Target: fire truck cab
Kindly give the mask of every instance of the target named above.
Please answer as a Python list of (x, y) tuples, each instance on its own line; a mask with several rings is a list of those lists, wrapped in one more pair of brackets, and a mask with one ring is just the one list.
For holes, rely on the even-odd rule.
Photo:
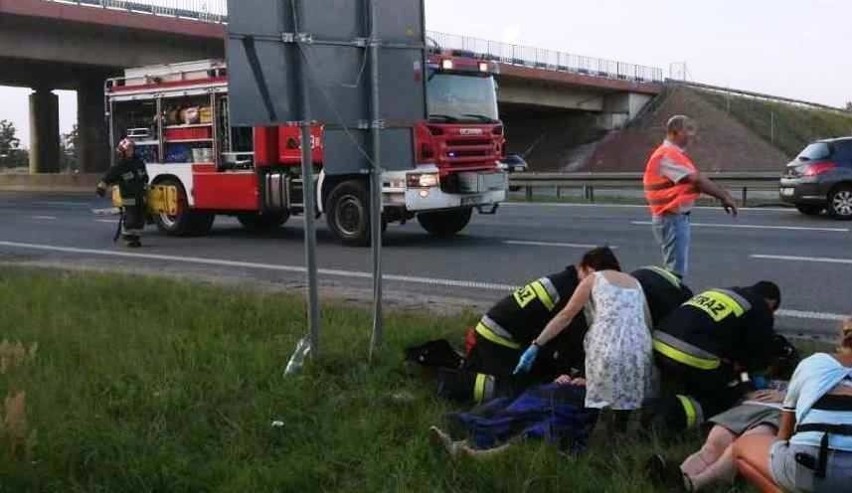
[[(170, 236), (203, 235), (210, 230), (217, 215), (234, 215), (245, 228), (263, 231), (283, 225), (291, 215), (304, 213), (300, 164), (302, 142), (298, 126), (235, 128), (229, 122), (227, 66), (220, 60), (208, 60), (196, 62), (127, 69), (124, 76), (105, 82), (111, 145), (126, 136), (135, 142), (138, 156), (146, 162), (151, 181), (159, 190), (168, 189), (177, 197), (177, 209), (153, 215), (159, 229)], [(415, 167), (406, 171), (384, 172), (382, 195), (383, 225), (417, 218), (423, 229), (436, 236), (452, 236), (466, 227), (474, 210), (493, 213), (506, 196), (508, 185), (506, 167), (501, 161), (505, 144), (503, 127), (499, 120), (494, 76), (497, 65), (463, 53), (438, 51), (429, 54), (426, 86), (428, 118), (415, 126)], [(368, 245), (370, 237), (368, 179), (363, 175), (334, 175), (323, 172), (323, 126), (318, 123), (312, 130), (311, 148), (317, 172), (315, 213), (324, 213), (330, 231), (345, 244)]]

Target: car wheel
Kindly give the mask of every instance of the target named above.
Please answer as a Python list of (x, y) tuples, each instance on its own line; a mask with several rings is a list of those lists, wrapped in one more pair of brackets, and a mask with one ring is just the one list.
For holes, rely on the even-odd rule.
[(825, 208), (824, 206), (816, 205), (812, 205), (800, 204), (796, 205), (796, 209), (801, 213), (805, 215), (812, 216), (816, 216), (820, 215)]
[(367, 184), (361, 180), (348, 180), (336, 186), (332, 191), (327, 202), (327, 223), (331, 231), (344, 245), (353, 246), (369, 246), (371, 238), (370, 231), (369, 194)]
[(833, 190), (829, 197), (828, 210), (832, 217), (839, 219), (847, 220), (852, 219), (852, 185), (843, 185)]

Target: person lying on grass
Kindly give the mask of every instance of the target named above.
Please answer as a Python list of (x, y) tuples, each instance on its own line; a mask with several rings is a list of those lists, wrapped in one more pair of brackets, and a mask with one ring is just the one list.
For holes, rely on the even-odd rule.
[(447, 418), (455, 434), (467, 436), (465, 440), (454, 440), (451, 434), (435, 426), (430, 427), (430, 437), (433, 443), (443, 448), (454, 458), (461, 456), (485, 458), (504, 452), (515, 443), (529, 439), (539, 439), (555, 444), (562, 450), (576, 455), (585, 449), (592, 430), (597, 422), (598, 410), (584, 408), (585, 388), (585, 379), (562, 375), (551, 383), (530, 388), (516, 398), (501, 398), (495, 399), (469, 412), (449, 414)]

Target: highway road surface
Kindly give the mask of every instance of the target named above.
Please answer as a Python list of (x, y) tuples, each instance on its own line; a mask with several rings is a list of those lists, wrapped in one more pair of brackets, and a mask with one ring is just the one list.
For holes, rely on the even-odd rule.
[[(476, 215), (468, 229), (456, 238), (445, 240), (430, 238), (415, 221), (404, 226), (390, 225), (385, 238), (384, 261), (387, 290), (399, 296), (444, 296), (481, 303), (496, 299), (533, 277), (557, 271), (576, 261), (587, 248), (606, 244), (614, 247), (626, 270), (659, 262), (661, 256), (652, 236), (648, 212), (642, 206), (507, 204), (494, 216)], [(169, 238), (151, 228), (140, 250), (129, 251), (111, 243), (117, 218), (93, 215), (92, 210), (111, 206), (108, 201), (83, 196), (1, 193), (0, 198), (0, 262), (21, 260), (109, 268), (116, 266), (211, 276), (225, 276), (293, 284), (303, 280), (303, 221), (294, 217), (282, 230), (266, 236), (255, 236), (243, 231), (233, 218), (219, 217), (210, 236), (201, 238)], [(784, 300), (777, 326), (785, 332), (827, 336), (834, 333), (840, 319), (852, 310), (852, 223), (806, 217), (788, 209), (746, 209), (734, 220), (718, 209), (700, 208), (693, 215), (693, 244), (690, 273), (687, 280), (694, 290), (749, 284), (765, 278), (781, 285)], [(321, 282), (356, 289), (370, 287), (370, 250), (339, 246), (320, 222), (318, 255)]]

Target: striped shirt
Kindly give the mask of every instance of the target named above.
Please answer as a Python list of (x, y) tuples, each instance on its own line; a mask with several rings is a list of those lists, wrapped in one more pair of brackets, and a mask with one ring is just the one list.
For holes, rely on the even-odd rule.
[[(852, 368), (846, 367), (829, 354), (818, 353), (800, 362), (791, 380), (784, 403), (784, 411), (795, 412), (797, 425), (814, 424), (852, 425), (852, 409), (840, 411), (831, 411), (813, 408), (815, 403), (825, 395), (830, 393), (839, 386), (852, 388)], [(823, 432), (798, 432), (789, 441), (794, 444), (819, 447)], [(832, 449), (852, 452), (852, 436), (832, 435), (829, 438), (829, 445)]]

